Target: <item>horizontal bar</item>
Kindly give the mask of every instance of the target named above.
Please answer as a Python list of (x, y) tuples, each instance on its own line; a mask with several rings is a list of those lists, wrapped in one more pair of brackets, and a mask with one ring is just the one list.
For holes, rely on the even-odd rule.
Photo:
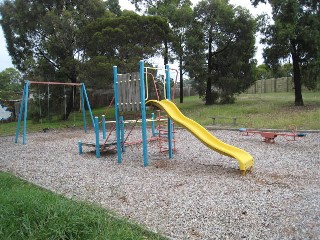
[(72, 83), (56, 82), (43, 82), (33, 81), (29, 81), (30, 84), (38, 84), (53, 85), (65, 85), (76, 86), (80, 86), (83, 84), (81, 83)]
[[(145, 67), (145, 69), (159, 70), (162, 70), (167, 71), (167, 69), (163, 68), (149, 67)], [(170, 68), (170, 70), (178, 71), (178, 69)]]
[[(138, 119), (140, 120), (125, 120), (124, 123), (137, 123), (135, 122), (140, 123), (142, 122), (142, 119)], [(147, 122), (152, 122), (163, 121), (167, 121), (167, 119), (158, 119), (160, 120), (156, 119), (146, 119)], [(106, 121), (106, 123), (113, 123), (117, 122), (114, 120), (110, 120), (112, 121)]]

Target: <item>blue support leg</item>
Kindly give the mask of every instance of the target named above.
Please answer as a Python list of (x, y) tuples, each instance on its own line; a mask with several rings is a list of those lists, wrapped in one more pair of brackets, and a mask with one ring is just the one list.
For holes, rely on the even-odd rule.
[(98, 117), (95, 117), (94, 127), (95, 129), (96, 142), (95, 146), (96, 144), (96, 157), (99, 158), (100, 158), (100, 150), (99, 135), (99, 124)]
[(83, 144), (82, 146), (82, 141), (78, 141), (78, 148), (79, 154), (80, 156), (83, 152), (83, 147), (82, 149)]
[(18, 140), (20, 131), (21, 123), (22, 115), (24, 107), (25, 94), (26, 88), (26, 84), (25, 82), (24, 86), (22, 98), (20, 104), (20, 108), (19, 113), (17, 126), (16, 130), (15, 143), (18, 143)]
[(105, 115), (102, 115), (102, 129), (103, 139), (106, 139), (106, 122)]
[[(169, 158), (171, 159), (173, 155), (172, 142), (173, 137), (172, 136), (172, 121), (169, 117), (168, 119), (168, 140)], [(169, 65), (166, 65), (166, 96), (168, 100), (171, 100), (171, 95), (170, 80), (171, 82), (170, 75), (170, 70)]]
[(155, 117), (154, 113), (151, 113), (152, 125), (151, 123), (152, 129), (152, 136), (155, 137), (156, 136), (155, 123)]
[(119, 109), (119, 104), (118, 85), (118, 80), (117, 67), (115, 66), (113, 67), (114, 83), (114, 97), (115, 109), (116, 127), (116, 131), (117, 147), (117, 151), (118, 163), (122, 163), (122, 159), (121, 142), (120, 130)]
[(120, 116), (120, 130), (121, 140), (121, 144), (122, 152), (125, 152), (125, 141), (124, 136), (125, 136), (124, 132), (124, 128), (125, 124), (124, 121), (124, 117), (122, 116)]
[(146, 115), (145, 96), (145, 89), (144, 70), (144, 61), (140, 61), (140, 96), (141, 106), (142, 124), (142, 134), (143, 152), (143, 156), (144, 166), (148, 166), (148, 152), (147, 145), (146, 120)]
[(85, 88), (83, 83), (82, 83), (80, 92), (81, 104), (81, 108), (83, 120), (84, 126), (84, 131), (86, 134), (87, 130), (86, 115), (85, 109), (84, 98), (84, 94)]
[(29, 92), (28, 94), (29, 90), (29, 81), (26, 81), (25, 87), (26, 87), (25, 93), (24, 108), (24, 117), (23, 134), (23, 143), (25, 146), (26, 142), (26, 138), (27, 126), (27, 122), (28, 106), (28, 98)]
[(93, 125), (94, 127), (95, 121), (94, 123), (94, 119), (91, 108), (88, 97), (86, 91), (85, 85), (83, 83), (82, 85), (84, 97), (86, 101), (88, 109), (91, 119)]

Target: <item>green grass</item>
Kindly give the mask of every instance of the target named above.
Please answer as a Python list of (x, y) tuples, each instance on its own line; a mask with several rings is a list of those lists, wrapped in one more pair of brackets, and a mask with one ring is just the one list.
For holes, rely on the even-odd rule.
[[(237, 127), (269, 128), (278, 129), (285, 129), (290, 125), (294, 125), (301, 129), (320, 130), (320, 92), (313, 92), (305, 91), (303, 95), (305, 106), (301, 107), (294, 106), (294, 92), (284, 93), (246, 94), (242, 94), (238, 96), (235, 104), (223, 105), (216, 105), (206, 106), (202, 100), (197, 96), (189, 97), (185, 97), (183, 104), (178, 103), (180, 99), (175, 99), (180, 110), (187, 116), (205, 126), (212, 125), (212, 121), (211, 117), (215, 116), (226, 117), (237, 117)], [(57, 129), (75, 126), (81, 128), (83, 125), (81, 113), (75, 113), (75, 118), (72, 112), (68, 121), (61, 121), (58, 117), (54, 117), (50, 122), (46, 121), (42, 123), (34, 123), (30, 120), (27, 121), (27, 126), (28, 132), (42, 131), (43, 128)], [(10, 123), (0, 124), (0, 136), (11, 135), (15, 135), (16, 122)], [(106, 107), (93, 110), (93, 116), (100, 116), (106, 113)], [(107, 119), (114, 119), (114, 111), (112, 108), (107, 110)], [(91, 127), (91, 120), (87, 112), (87, 124)]]
[(153, 239), (166, 239), (135, 224), (127, 221), (104, 209), (86, 203), (73, 201), (62, 196), (53, 193), (19, 179), (7, 173), (0, 172), (0, 239), (12, 240), (27, 239), (33, 240), (54, 239), (127, 239)]
[(196, 96), (185, 98), (183, 104), (177, 103), (177, 105), (182, 112), (187, 116), (205, 126), (212, 125), (212, 121), (211, 117), (215, 116), (226, 117), (237, 117), (237, 127), (246, 126), (250, 126), (254, 128), (264, 128), (285, 129), (290, 125), (294, 125), (298, 127), (298, 129), (307, 129), (320, 130), (320, 92), (305, 92), (303, 95), (305, 106), (300, 107), (294, 106), (294, 93), (279, 93), (257, 94), (242, 94), (238, 96), (235, 104), (223, 105), (215, 105), (207, 106)]

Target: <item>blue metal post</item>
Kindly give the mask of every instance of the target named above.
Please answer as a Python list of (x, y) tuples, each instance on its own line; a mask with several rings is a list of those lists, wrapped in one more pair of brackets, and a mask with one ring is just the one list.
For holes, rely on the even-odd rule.
[(23, 135), (23, 142), (24, 146), (26, 144), (26, 140), (27, 118), (28, 102), (28, 98), (29, 92), (28, 94), (29, 88), (29, 81), (26, 81), (25, 88), (25, 92), (24, 109), (24, 118)]
[(122, 152), (125, 152), (125, 142), (124, 135), (125, 137), (124, 130), (124, 125), (125, 127), (124, 121), (124, 117), (122, 116), (119, 117), (120, 124), (120, 128), (121, 142)]
[[(172, 121), (169, 117), (168, 120), (168, 140), (169, 158), (171, 159), (173, 154), (172, 147), (172, 138), (173, 140), (172, 133)], [(166, 96), (168, 100), (171, 100), (171, 94), (170, 81), (171, 83), (170, 74), (170, 69), (168, 63), (165, 67), (166, 71)]]
[(99, 135), (99, 124), (98, 117), (95, 117), (94, 121), (94, 125), (96, 140), (95, 138), (96, 142), (95, 144), (96, 146), (96, 157), (99, 158), (100, 158), (100, 150)]
[(84, 130), (86, 134), (87, 131), (86, 115), (85, 109), (84, 98), (84, 94), (85, 88), (83, 83), (82, 82), (80, 90), (81, 104), (82, 115), (84, 124)]
[(88, 98), (86, 91), (85, 85), (83, 83), (82, 85), (83, 89), (83, 93), (86, 101), (89, 112), (91, 119), (93, 127), (95, 124), (94, 118), (92, 112)]
[(80, 156), (83, 152), (82, 145), (82, 141), (78, 141), (78, 148), (79, 154)]
[(144, 166), (148, 166), (148, 154), (147, 145), (146, 120), (146, 115), (145, 96), (145, 91), (144, 72), (144, 61), (140, 61), (140, 96), (141, 106), (142, 124), (142, 134), (143, 152), (143, 156)]
[(114, 83), (114, 99), (115, 109), (116, 127), (116, 133), (117, 145), (117, 149), (118, 163), (122, 163), (121, 143), (120, 132), (119, 113), (119, 105), (118, 107), (119, 102), (118, 83), (118, 79), (117, 66), (115, 66), (113, 67)]
[(24, 107), (25, 96), (26, 86), (26, 82), (24, 85), (22, 98), (20, 104), (20, 108), (19, 113), (17, 126), (16, 131), (15, 143), (18, 143), (18, 139), (20, 131), (21, 122), (23, 109)]
[(152, 136), (155, 137), (156, 136), (155, 123), (155, 118), (154, 113), (151, 113), (151, 117), (152, 121), (151, 125), (152, 127)]
[(103, 139), (106, 139), (106, 122), (105, 115), (102, 115), (102, 129)]

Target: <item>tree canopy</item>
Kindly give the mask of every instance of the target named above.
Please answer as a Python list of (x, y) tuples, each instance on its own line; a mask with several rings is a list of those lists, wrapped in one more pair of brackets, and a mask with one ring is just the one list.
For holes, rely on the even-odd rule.
[[(16, 68), (25, 74), (30, 80), (73, 82), (84, 82), (92, 87), (106, 87), (112, 80), (112, 65), (124, 66), (126, 70), (131, 71), (137, 68), (139, 60), (148, 58), (156, 54), (159, 45), (166, 41), (170, 30), (166, 21), (159, 17), (142, 16), (130, 11), (121, 11), (117, 0), (110, 0), (106, 2), (99, 0), (73, 0), (67, 1), (63, 0), (49, 1), (38, 0), (34, 1), (28, 0), (17, 0), (13, 1), (5, 0), (0, 6), (0, 13), (2, 18), (0, 22), (4, 31), (9, 53)], [(74, 97), (69, 96), (66, 120), (72, 109)], [(75, 90), (69, 93), (75, 94)]]
[(87, 66), (87, 73), (92, 74), (96, 77), (99, 77), (94, 74), (100, 74), (101, 71), (90, 71), (92, 65), (98, 66), (95, 63), (100, 62), (101, 69), (104, 77), (111, 76), (112, 72), (110, 69), (115, 65), (119, 66), (119, 70), (126, 72), (136, 71), (140, 59), (147, 59), (153, 56), (158, 52), (161, 45), (168, 37), (169, 31), (170, 31), (169, 26), (163, 18), (155, 16), (141, 16), (131, 11), (123, 11), (121, 16), (110, 16), (98, 19), (98, 20), (88, 25), (84, 30), (86, 35), (89, 36), (87, 54), (88, 59)]
[(253, 70), (255, 66), (253, 59), (255, 51), (254, 45), (255, 41), (256, 22), (254, 18), (250, 15), (248, 11), (240, 7), (235, 8), (226, 1), (215, 1), (205, 0), (198, 3), (194, 10), (194, 20), (191, 27), (187, 33), (187, 67), (191, 77), (196, 81), (199, 94), (205, 96), (206, 104), (210, 105), (220, 100), (221, 103), (232, 103), (234, 100), (234, 94), (242, 92), (250, 86), (254, 80)]
[(162, 1), (150, 0), (131, 0), (131, 3), (135, 4), (137, 10), (140, 11), (143, 9), (148, 14), (156, 16), (160, 16), (166, 19), (169, 24), (171, 29), (170, 36), (168, 39), (170, 41), (164, 42), (162, 54), (164, 58), (164, 63), (167, 64), (169, 60), (178, 60), (179, 64), (180, 88), (180, 103), (184, 102), (183, 101), (183, 89), (184, 79), (183, 77), (186, 70), (185, 68), (186, 36), (186, 32), (190, 25), (192, 20), (193, 15), (193, 11), (191, 7), (192, 4), (190, 0), (166, 0)]
[(301, 89), (302, 82), (310, 87), (315, 86), (316, 81), (319, 81), (320, 47), (320, 2), (317, 0), (304, 1), (304, 0), (254, 0), (250, 1), (256, 6), (259, 2), (264, 3), (269, 2), (272, 7), (272, 13), (273, 23), (267, 23), (265, 20), (261, 25), (261, 31), (264, 35), (261, 42), (268, 45), (264, 50), (265, 63), (277, 69), (283, 62), (292, 62), (295, 94), (295, 105), (299, 106), (304, 104)]
[(99, 17), (102, 17), (105, 11), (104, 3), (99, 0), (87, 0), (81, 1), (77, 0), (65, 1), (61, 0), (57, 1), (43, 1), (38, 0), (34, 1), (17, 0), (15, 1), (5, 1), (0, 7), (0, 11), (2, 18), (1, 22), (7, 43), (9, 53), (13, 60), (13, 63), (20, 71), (27, 72), (34, 67), (38, 67), (49, 64), (55, 72), (65, 76), (72, 82), (77, 82), (77, 69), (84, 57), (85, 50), (85, 46), (81, 29), (88, 23)]
[(18, 71), (13, 68), (8, 68), (0, 72), (0, 99), (7, 100), (15, 100), (20, 98), (21, 93), (21, 89), (22, 77), (19, 71)]
[[(204, 96), (206, 104), (221, 103), (232, 103), (235, 99), (236, 94), (243, 92), (256, 80), (254, 76), (268, 77), (270, 67), (282, 70), (271, 74), (289, 75), (292, 65), (295, 87), (296, 105), (302, 105), (301, 83), (312, 88), (319, 79), (320, 64), (320, 33), (319, 2), (314, 0), (307, 1), (299, 0), (250, 0), (255, 5), (269, 1), (273, 9), (273, 23), (269, 24), (261, 18), (261, 31), (264, 35), (262, 42), (267, 44), (264, 54), (266, 65), (256, 68), (255, 51), (255, 35), (258, 24), (248, 10), (231, 5), (228, 0), (202, 0), (193, 8), (190, 0), (131, 0), (145, 15), (121, 9), (118, 0), (57, 0), (53, 1), (43, 0), (4, 0), (0, 5), (0, 23), (4, 31), (8, 50), (16, 68), (32, 80), (84, 82), (91, 88), (104, 88), (112, 82), (112, 66), (118, 65), (122, 72), (136, 71), (139, 60), (162, 55), (165, 63), (178, 59), (180, 70), (180, 96), (183, 96), (183, 75), (186, 71), (195, 82), (200, 96)], [(73, 99), (70, 95), (67, 112), (72, 111)]]

